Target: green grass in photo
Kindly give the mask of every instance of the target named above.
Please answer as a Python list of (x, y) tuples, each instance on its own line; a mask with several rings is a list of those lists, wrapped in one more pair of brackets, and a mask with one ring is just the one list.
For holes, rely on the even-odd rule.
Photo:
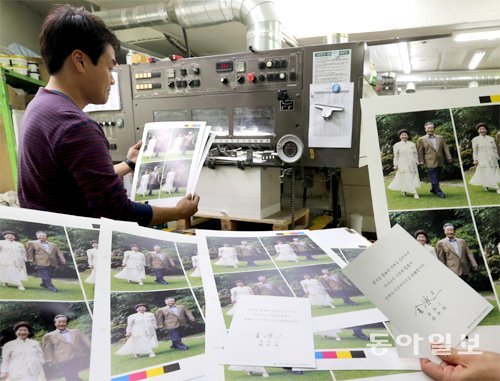
[[(288, 381), (296, 379), (299, 381), (303, 380), (312, 381), (329, 381), (333, 379), (329, 371), (306, 371), (301, 375), (294, 374), (290, 371), (281, 368), (265, 367), (269, 375), (269, 379), (273, 381)], [(229, 366), (225, 366), (225, 381), (245, 381), (262, 379), (262, 373), (253, 373), (251, 376), (247, 375), (245, 371), (234, 371), (228, 370)]]
[(190, 282), (192, 287), (195, 287), (202, 286), (202, 278), (200, 277), (192, 277), (188, 275), (189, 282)]
[[(314, 334), (314, 346), (316, 350), (321, 349), (339, 349), (348, 348), (352, 349), (361, 348), (371, 348), (366, 346), (370, 344), (374, 345), (375, 343), (368, 340), (362, 340), (353, 335), (352, 329), (348, 328), (339, 331), (337, 334), (341, 341), (337, 340), (333, 337), (324, 335), (320, 332)], [(370, 337), (370, 334), (377, 334), (376, 340), (384, 344), (390, 344), (391, 348), (395, 344), (387, 330), (379, 328), (365, 328), (361, 330), (366, 336)]]
[(59, 292), (51, 292), (46, 288), (40, 287), (41, 279), (33, 276), (28, 276), (28, 280), (22, 282), (26, 290), (22, 291), (18, 290), (17, 286), (0, 287), (1, 300), (57, 300), (80, 301), (85, 300), (79, 283), (77, 279), (68, 279), (52, 278), (52, 282)]
[(183, 160), (192, 160), (194, 151), (190, 150), (186, 150), (184, 154), (180, 153), (168, 153), (166, 157), (166, 161)]
[(155, 282), (155, 276), (150, 274), (148, 276), (147, 274), (145, 279), (143, 279), (143, 285), (139, 285), (138, 283), (128, 283), (127, 280), (115, 278), (114, 275), (121, 271), (121, 269), (111, 269), (111, 291), (147, 291), (166, 290), (173, 289), (188, 288), (188, 284), (184, 276), (181, 275), (177, 276), (164, 276), (164, 278), (169, 284), (165, 285)]
[[(490, 325), (500, 325), (500, 313), (497, 302), (495, 296), (493, 292), (485, 291), (479, 293), (495, 308), (479, 323), (479, 325), (483, 326)], [(498, 288), (498, 284), (496, 287)]]
[(85, 280), (90, 274), (91, 270), (88, 270), (80, 274), (80, 276), (85, 293), (88, 300), (93, 300), (94, 298), (94, 288), (95, 284), (90, 284), (85, 282)]
[(333, 305), (336, 307), (334, 308), (315, 306), (311, 307), (313, 317), (317, 316), (321, 316), (337, 314), (348, 312), (357, 311), (373, 308), (376, 307), (364, 296), (355, 296), (349, 298), (359, 305), (351, 305), (345, 304), (341, 298), (333, 298)]
[(205, 339), (204, 334), (200, 336), (191, 336), (183, 337), (182, 340), (189, 348), (189, 350), (185, 351), (170, 348), (171, 342), (170, 340), (166, 341), (165, 340), (159, 341), (159, 346), (153, 349), (156, 357), (151, 358), (146, 355), (142, 355), (134, 359), (131, 355), (119, 356), (115, 354), (121, 346), (125, 344), (125, 339), (118, 343), (111, 345), (111, 374), (114, 375), (126, 373), (136, 370), (148, 368), (194, 356), (202, 354), (205, 352)]
[(140, 194), (136, 193), (135, 196), (135, 201), (139, 201), (138, 202), (142, 201), (155, 200), (159, 198), (159, 190), (157, 189), (155, 190), (153, 190), (152, 195), (148, 195), (148, 193), (147, 192), (145, 196), (143, 196)]
[(144, 155), (142, 156), (141, 161), (141, 165), (147, 163), (157, 162), (159, 165), (163, 166), (163, 159), (165, 155), (165, 153), (160, 153), (160, 155), (156, 156), (148, 157)]
[(160, 198), (167, 198), (180, 197), (184, 197), (186, 194), (186, 187), (179, 187), (176, 192), (174, 188), (171, 193), (165, 192), (160, 190)]
[(274, 263), (270, 260), (255, 260), (256, 266), (248, 266), (246, 261), (239, 261), (237, 269), (234, 267), (218, 266), (214, 264), (220, 259), (218, 258), (211, 261), (214, 274), (215, 273), (240, 272), (254, 271), (258, 270), (271, 269), (275, 269)]
[(307, 260), (302, 256), (298, 256), (299, 262), (277, 261), (275, 261), (278, 268), (285, 268), (301, 266), (308, 265), (325, 264), (329, 264), (334, 263), (331, 258), (330, 258), (326, 255), (315, 255), (317, 256), (312, 256), (316, 259), (314, 260)]
[(472, 206), (485, 205), (496, 205), (500, 204), (500, 194), (497, 194), (494, 189), (489, 189), (488, 192), (484, 191), (483, 187), (470, 185), (469, 182), (472, 176), (470, 173), (466, 173), (466, 181), (470, 199)]
[(468, 206), (468, 203), (464, 186), (462, 181), (458, 180), (440, 182), (440, 186), (446, 196), (445, 198), (440, 198), (436, 195), (430, 192), (431, 187), (430, 183), (421, 180), (421, 187), (417, 189), (420, 199), (414, 199), (412, 194), (407, 194), (406, 198), (398, 191), (389, 190), (388, 186), (392, 180), (392, 178), (385, 177), (384, 179), (388, 206), (388, 210), (424, 209), (433, 208), (444, 208), (464, 206)]

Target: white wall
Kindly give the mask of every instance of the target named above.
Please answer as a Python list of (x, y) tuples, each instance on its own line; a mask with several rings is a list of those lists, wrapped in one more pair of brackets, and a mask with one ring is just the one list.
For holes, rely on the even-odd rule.
[(32, 10), (19, 1), (7, 0), (0, 0), (0, 47), (5, 48), (12, 43), (18, 43), (38, 53), (39, 53), (38, 37), (43, 19), (43, 17)]

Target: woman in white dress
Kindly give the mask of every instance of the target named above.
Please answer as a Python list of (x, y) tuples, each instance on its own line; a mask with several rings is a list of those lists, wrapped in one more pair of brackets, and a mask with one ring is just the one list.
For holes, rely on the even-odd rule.
[(437, 258), (437, 254), (435, 248), (428, 244), (426, 243), (429, 241), (427, 233), (423, 230), (417, 230), (414, 234), (415, 239), (434, 257)]
[(150, 178), (150, 172), (149, 170), (145, 170), (145, 172), (141, 177), (139, 182), (139, 186), (137, 189), (137, 194), (139, 194), (143, 196), (144, 197), (148, 191), (148, 186)]
[(0, 379), (8, 381), (46, 381), (43, 370), (44, 356), (40, 344), (36, 341), (29, 338), (32, 334), (32, 328), (30, 324), (26, 322), (19, 322), (14, 325), (14, 331), (17, 337), (16, 339), (8, 342), (3, 346), (2, 355), (2, 362), (0, 368)]
[(283, 243), (282, 241), (278, 241), (277, 245), (274, 246), (276, 251), (278, 255), (275, 259), (275, 260), (280, 261), (299, 262), (298, 257), (292, 247), (287, 243)]
[(398, 134), (400, 141), (393, 146), (393, 152), (394, 156), (393, 161), (393, 167), (396, 172), (396, 174), (393, 180), (388, 187), (391, 190), (401, 191), (402, 195), (406, 197), (406, 193), (411, 193), (416, 200), (419, 196), (416, 189), (421, 186), (418, 173), (418, 155), (415, 144), (409, 140), (409, 132), (405, 129), (401, 129)]
[(194, 270), (191, 272), (190, 276), (193, 277), (201, 277), (201, 273), (199, 265), (199, 256), (197, 255), (195, 255), (191, 257), (192, 266)]
[(231, 246), (230, 247), (228, 243), (224, 243), (224, 246), (218, 248), (218, 252), (219, 260), (214, 263), (217, 266), (222, 266), (238, 268), (238, 262), (237, 252), (235, 248)]
[(87, 253), (87, 257), (88, 265), (91, 270), (91, 272), (89, 276), (85, 279), (85, 282), (91, 284), (95, 284), (96, 269), (95, 266), (96, 261), (98, 252), (98, 241), (94, 240), (90, 242), (92, 247), (92, 248), (87, 250), (86, 253)]
[(172, 169), (170, 169), (166, 176), (165, 182), (162, 188), (162, 191), (170, 194), (174, 188), (175, 175), (176, 175), (175, 171)]
[(498, 162), (499, 158), (498, 151), (495, 141), (492, 137), (488, 136), (488, 126), (484, 123), (480, 123), (475, 127), (479, 135), (472, 139), (473, 156), (473, 160), (475, 167), (475, 172), (472, 178), (470, 179), (469, 184), (477, 186), (482, 186), (486, 192), (490, 188), (495, 189), (497, 194), (500, 194), (499, 184), (500, 182), (500, 172)]
[(139, 284), (139, 285), (143, 285), (142, 280), (146, 277), (145, 272), (145, 267), (146, 261), (145, 257), (143, 253), (139, 251), (138, 245), (132, 243), (130, 251), (125, 251), (123, 260), (122, 265), (124, 267), (120, 272), (115, 275), (115, 278), (128, 280), (126, 281), (130, 282), (135, 282)]
[(149, 141), (146, 149), (145, 150), (143, 155), (146, 157), (151, 158), (155, 153), (155, 149), (157, 141), (158, 140), (154, 137), (152, 137)]
[(254, 295), (254, 293), (251, 287), (247, 286), (246, 286), (244, 282), (240, 280), (239, 280), (235, 282), (236, 287), (231, 288), (230, 292), (231, 296), (231, 302), (233, 306), (232, 307), (229, 311), (227, 311), (226, 315), (230, 316), (234, 315), (234, 312), (239, 298), (243, 295)]
[(181, 153), (184, 137), (182, 134), (179, 134), (179, 135), (175, 137), (170, 148), (170, 153), (174, 154), (178, 154)]
[(327, 307), (336, 308), (332, 303), (332, 299), (327, 292), (324, 287), (317, 279), (311, 278), (311, 276), (307, 274), (302, 277), (304, 278), (300, 283), (306, 295), (309, 299), (312, 306), (316, 306)]
[(118, 355), (127, 355), (131, 354), (135, 358), (142, 354), (152, 357), (156, 356), (152, 349), (158, 346), (158, 342), (156, 334), (157, 325), (155, 317), (153, 313), (147, 311), (148, 307), (146, 304), (140, 303), (133, 308), (138, 312), (127, 317), (126, 335), (128, 339), (124, 345), (115, 353)]
[(16, 241), (17, 235), (12, 231), (4, 231), (2, 234), (5, 240), (0, 240), (0, 282), (3, 286), (7, 286), (9, 284), (17, 286), (19, 290), (26, 290), (22, 282), (23, 281), (28, 279), (25, 263), (27, 260), (27, 256), (24, 245)]

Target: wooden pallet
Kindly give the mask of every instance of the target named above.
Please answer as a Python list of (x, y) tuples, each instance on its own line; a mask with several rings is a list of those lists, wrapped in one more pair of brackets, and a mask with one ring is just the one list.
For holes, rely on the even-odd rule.
[[(205, 219), (217, 219), (221, 221), (221, 230), (226, 231), (238, 231), (238, 222), (246, 222), (272, 225), (272, 230), (288, 230), (292, 221), (290, 210), (283, 210), (264, 219), (257, 219), (217, 215), (201, 214), (196, 214), (193, 222), (189, 219), (177, 221), (177, 230), (186, 230), (191, 228), (197, 224), (197, 218)], [(305, 208), (301, 208), (295, 212), (295, 229), (302, 229), (306, 228), (309, 222), (309, 209)]]

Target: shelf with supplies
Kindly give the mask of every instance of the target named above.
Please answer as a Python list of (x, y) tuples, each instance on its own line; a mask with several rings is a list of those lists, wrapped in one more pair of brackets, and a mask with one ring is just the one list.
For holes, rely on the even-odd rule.
[[(221, 223), (221, 230), (228, 231), (234, 231), (238, 230), (238, 223), (262, 224), (271, 226), (271, 230), (289, 230), (292, 220), (291, 210), (287, 209), (284, 209), (266, 218), (258, 219), (218, 215), (202, 214), (196, 214), (192, 223), (191, 220), (177, 220), (177, 230), (185, 230), (189, 229), (196, 224), (196, 218), (209, 219), (218, 219)], [(309, 209), (305, 208), (301, 208), (295, 211), (295, 229), (305, 229), (309, 222)]]
[[(22, 115), (27, 104), (38, 90), (38, 88), (46, 85), (45, 82), (17, 73), (17, 72), (0, 67), (0, 152), (0, 194), (17, 188), (17, 147), (16, 126)], [(19, 94), (15, 89), (22, 89), (26, 94)]]

